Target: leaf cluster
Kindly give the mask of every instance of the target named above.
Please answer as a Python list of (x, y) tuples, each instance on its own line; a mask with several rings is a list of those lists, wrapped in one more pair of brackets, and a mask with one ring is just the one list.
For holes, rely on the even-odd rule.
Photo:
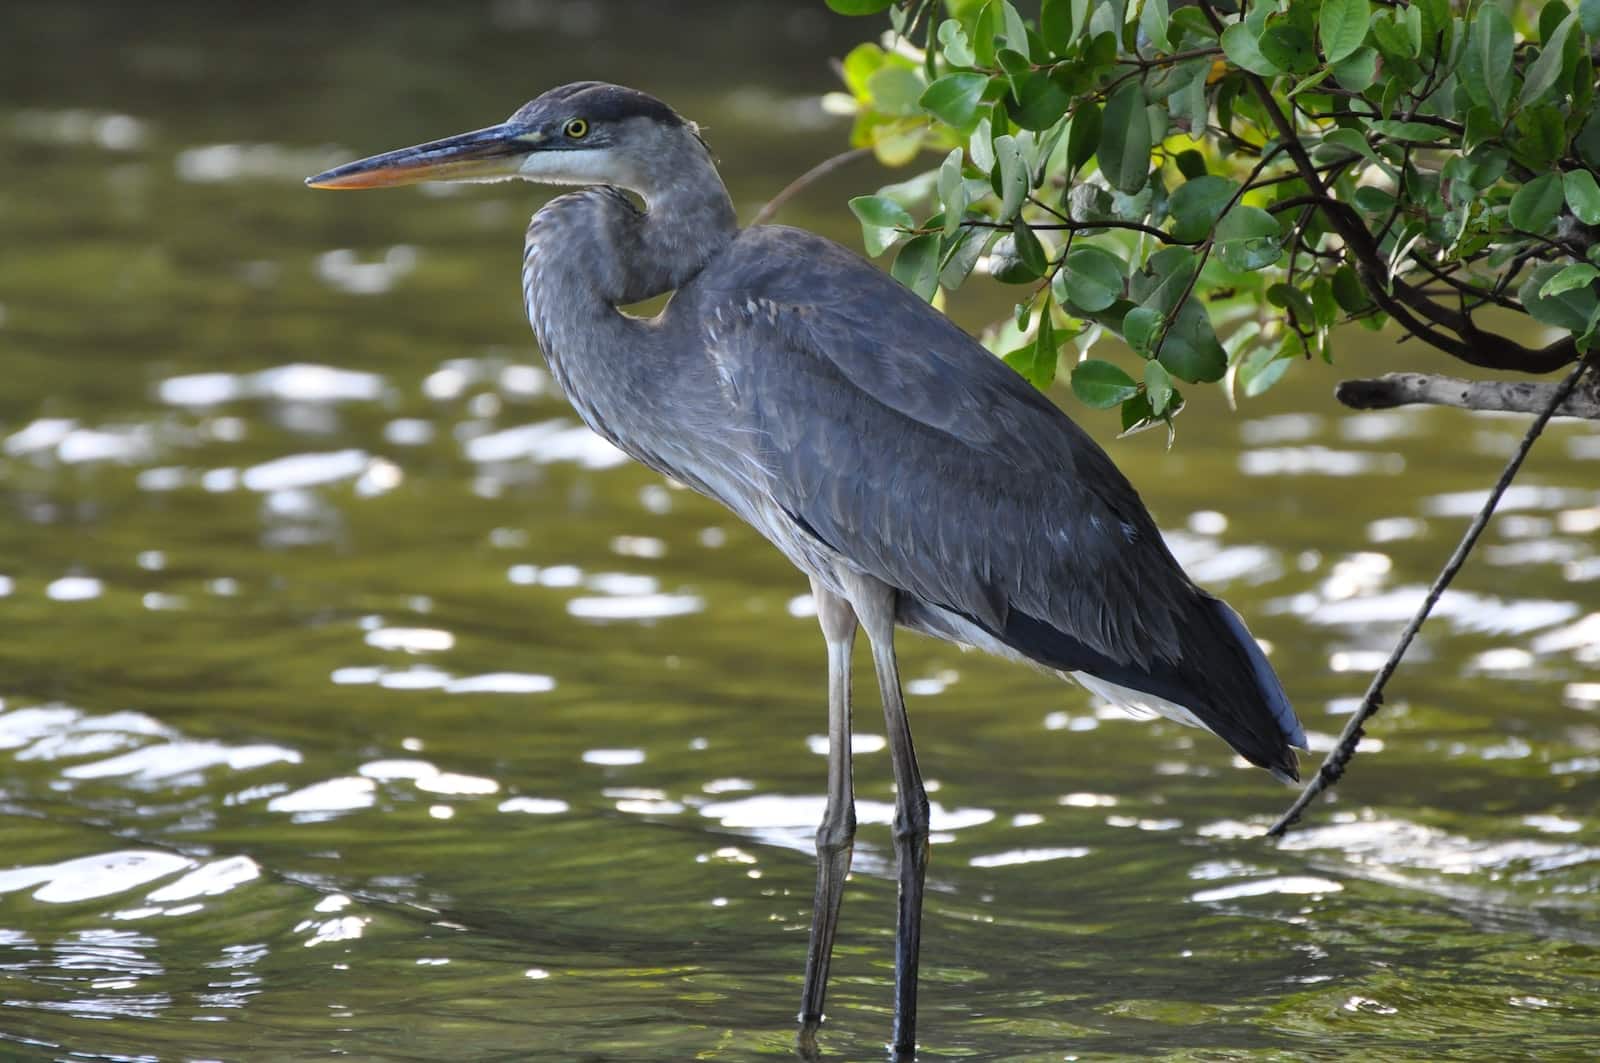
[[(960, 286), (980, 265), (997, 280), (1024, 287), (1014, 320), (991, 341), (1017, 370), (1044, 387), (1070, 347), (1073, 392), (1091, 407), (1119, 407), (1125, 429), (1167, 424), (1184, 404), (1179, 385), (1218, 381), (1248, 396), (1267, 390), (1298, 360), (1331, 359), (1334, 326), (1353, 319), (1376, 329), (1391, 319), (1425, 342), (1478, 366), (1547, 373), (1593, 346), (1600, 321), (1600, 130), (1593, 48), (1600, 37), (1600, 0), (1501, 3), (1496, 0), (1257, 0), (1242, 8), (1227, 0), (1175, 5), (1166, 0), (1045, 0), (1026, 14), (1006, 0), (827, 0), (836, 9), (858, 14), (889, 11), (891, 32), (844, 57), (845, 89), (829, 102), (854, 114), (853, 142), (900, 166), (937, 154), (938, 165), (852, 203), (871, 255), (894, 251), (893, 273), (925, 297)], [(1558, 337), (1541, 349), (1490, 332), (1473, 316), (1489, 306), (1531, 317)], [(1086, 357), (1105, 336), (1120, 338), (1137, 361)]]

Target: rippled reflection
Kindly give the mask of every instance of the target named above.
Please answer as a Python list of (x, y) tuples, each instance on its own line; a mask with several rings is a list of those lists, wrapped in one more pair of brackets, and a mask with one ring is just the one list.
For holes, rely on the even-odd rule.
[[(364, 197), (312, 197), (298, 182), (329, 163), (510, 110), (530, 83), (632, 68), (705, 123), (745, 216), (848, 132), (815, 101), (827, 64), (861, 36), (816, 5), (629, 5), (626, 19), (590, 0), (498, 0), (479, 10), (401, 4), (386, 10), (380, 48), (287, 8), (153, 21), (109, 4), (0, 11), (14, 91), (0, 118), (9, 222), (19, 254), (1, 258), (0, 539), (0, 1042), (27, 1058), (736, 1058), (787, 1054), (809, 914), (826, 757), (824, 659), (804, 581), (733, 516), (629, 463), (567, 408), (525, 329), (513, 272), (530, 190), (486, 188)], [(1575, 1058), (1591, 1050), (1600, 767), (1600, 499), (1591, 426), (1554, 424), (1397, 676), (1339, 793), (1281, 845), (1260, 836), (1289, 795), (1206, 736), (1164, 723), (1135, 724), (1067, 684), (907, 636), (900, 663), (935, 810), (922, 1020), (930, 1058), (1059, 1059), (1066, 1055), (1389, 1058), (1410, 1055)], [(1173, 451), (1074, 407), (1138, 485), (1189, 572), (1236, 604), (1283, 674), (1317, 753), (1328, 748), (1492, 481), (1519, 421), (1432, 409), (1349, 414), (1326, 401), (1334, 369), (1305, 365), (1235, 415), (1198, 393)], [(860, 827), (825, 1036), (830, 1059), (870, 1056), (883, 1041), (893, 907), (892, 786), (865, 647), (859, 648), (853, 746)], [(789, 205), (785, 220), (857, 239), (838, 203), (878, 179), (864, 169)], [(1341, 375), (1385, 371), (1395, 352), (1380, 334), (1341, 347)], [(972, 285), (951, 307), (972, 328), (1007, 314), (1010, 300)]]

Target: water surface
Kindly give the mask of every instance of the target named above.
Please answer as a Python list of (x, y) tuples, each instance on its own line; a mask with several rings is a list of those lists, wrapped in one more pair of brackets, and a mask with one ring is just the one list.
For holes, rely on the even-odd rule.
[[(0, 15), (11, 58), (0, 71), (0, 623), (0, 1055), (46, 1059), (743, 1059), (791, 1052), (825, 770), (824, 658), (801, 577), (729, 514), (631, 464), (584, 429), (555, 392), (521, 316), (517, 279), (522, 223), (541, 193), (513, 186), (341, 196), (304, 191), (300, 178), (339, 160), (493, 122), (551, 83), (596, 76), (650, 88), (705, 124), (744, 216), (846, 136), (813, 102), (864, 27), (793, 5), (503, 2), (463, 7), (204, 6), (14, 5)], [(925, 1059), (1575, 1057), (1592, 1050), (1599, 1025), (1600, 737), (1600, 441), (1589, 426), (1555, 425), (1390, 689), (1390, 702), (1340, 792), (1282, 846), (1257, 837), (1292, 795), (1207, 736), (1165, 723), (1135, 723), (1036, 673), (907, 636), (901, 652), (921, 760), (937, 805), (923, 971)], [(1340, 344), (1338, 371), (1309, 366), (1233, 414), (1215, 393), (1195, 394), (1172, 452), (1058, 396), (1127, 469), (1195, 577), (1228, 597), (1266, 642), (1318, 750), (1329, 744), (1521, 432), (1521, 420), (1436, 410), (1348, 414), (1328, 398), (1336, 376), (1414, 365), (1415, 355), (1362, 331)], [(829, 1059), (877, 1058), (889, 1028), (893, 896), (889, 770), (870, 682), (861, 683), (856, 760), (862, 823), (822, 1047)], [(862, 166), (796, 200), (784, 218), (855, 242), (844, 199), (885, 179)], [(973, 329), (1005, 314), (1012, 293), (977, 286), (952, 308)]]

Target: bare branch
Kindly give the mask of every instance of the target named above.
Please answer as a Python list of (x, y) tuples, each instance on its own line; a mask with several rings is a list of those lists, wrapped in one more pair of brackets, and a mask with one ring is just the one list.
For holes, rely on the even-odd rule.
[[(1525, 381), (1475, 381), (1423, 373), (1391, 373), (1378, 378), (1346, 380), (1337, 385), (1335, 393), (1340, 402), (1355, 409), (1382, 409), (1415, 404), (1450, 406), (1473, 410), (1538, 413), (1548, 408), (1560, 385)], [(1586, 385), (1574, 391), (1555, 409), (1554, 416), (1600, 420), (1600, 389)]]
[(1557, 408), (1565, 402), (1595, 358), (1592, 352), (1578, 363), (1550, 395), (1546, 406), (1530, 425), (1518, 449), (1511, 457), (1480, 511), (1469, 526), (1451, 557), (1439, 574), (1382, 667), (1375, 675), (1360, 706), (1342, 731), (1338, 742), (1298, 797), (1268, 830), (1268, 837), (1281, 837), (1316, 797), (1339, 780), (1359, 744), (1365, 724), (1383, 704), (1383, 691), (1420, 628), (1443, 593), (1465, 562), (1532, 446)]
[(871, 154), (872, 148), (863, 147), (846, 151), (822, 161), (792, 181), (762, 207), (750, 224), (755, 226), (767, 223), (788, 200), (808, 186), (842, 166)]
[[(1065, 231), (1071, 233), (1110, 229), (1119, 229), (1144, 233), (1168, 244), (1197, 247), (1203, 244), (1203, 240), (1182, 240), (1158, 228), (1140, 223), (1107, 219), (1078, 222), (1046, 223), (1026, 223), (1030, 229), (1037, 231)], [(968, 218), (960, 222), (962, 226), (1011, 231), (1011, 224), (994, 222), (983, 219)], [(919, 230), (909, 230), (918, 233), (938, 231)]]

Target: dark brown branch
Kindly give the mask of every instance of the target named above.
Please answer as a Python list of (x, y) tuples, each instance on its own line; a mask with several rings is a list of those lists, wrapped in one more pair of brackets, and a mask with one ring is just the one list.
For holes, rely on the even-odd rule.
[[(1059, 231), (1076, 232), (1106, 229), (1119, 229), (1142, 232), (1169, 244), (1184, 246), (1199, 246), (1203, 240), (1182, 240), (1158, 228), (1140, 223), (1108, 219), (1092, 221), (1052, 223), (1027, 223), (1029, 228), (1038, 231)], [(1001, 223), (978, 219), (967, 219), (960, 223), (965, 226), (1009, 231), (1013, 227), (1008, 223)]]
[[(1569, 337), (1538, 349), (1528, 348), (1504, 336), (1480, 330), (1466, 314), (1439, 305), (1403, 281), (1387, 277), (1384, 261), (1376, 241), (1356, 211), (1349, 205), (1329, 197), (1325, 185), (1290, 119), (1278, 105), (1265, 79), (1247, 70), (1244, 75), (1278, 134), (1281, 142), (1312, 194), (1323, 198), (1322, 211), (1349, 249), (1359, 276), (1374, 301), (1406, 330), (1452, 356), (1475, 366), (1531, 373), (1551, 372), (1578, 359), (1576, 343)], [(1219, 35), (1225, 27), (1208, 0), (1198, 0), (1199, 8)], [(1453, 337), (1438, 329), (1456, 333)], [(1420, 319), (1425, 317), (1436, 329)]]
[(1401, 635), (1389, 657), (1374, 677), (1359, 708), (1345, 726), (1336, 745), (1298, 797), (1268, 830), (1268, 837), (1281, 837), (1316, 797), (1339, 780), (1358, 747), (1365, 724), (1382, 705), (1384, 689), (1418, 631), (1445, 590), (1463, 565), (1534, 443), (1557, 408), (1565, 402), (1595, 357), (1591, 354), (1578, 364), (1552, 392), (1546, 406), (1530, 425), (1518, 449), (1512, 456), (1482, 507)]
[(1450, 274), (1459, 264), (1454, 265), (1448, 269), (1442, 269), (1434, 265), (1421, 256), (1415, 256), (1410, 259), (1439, 281), (1449, 286), (1462, 296), (1474, 298), (1482, 302), (1490, 302), (1508, 309), (1525, 313), (1525, 309), (1521, 303), (1496, 291), (1462, 281)]
[[(1450, 406), (1473, 410), (1536, 413), (1550, 407), (1552, 397), (1561, 385), (1528, 381), (1475, 381), (1423, 373), (1391, 373), (1378, 378), (1346, 380), (1337, 385), (1335, 393), (1340, 402), (1355, 409), (1382, 409), (1415, 404)], [(1554, 410), (1554, 416), (1572, 417), (1600, 420), (1600, 389), (1587, 385), (1574, 391)]]

